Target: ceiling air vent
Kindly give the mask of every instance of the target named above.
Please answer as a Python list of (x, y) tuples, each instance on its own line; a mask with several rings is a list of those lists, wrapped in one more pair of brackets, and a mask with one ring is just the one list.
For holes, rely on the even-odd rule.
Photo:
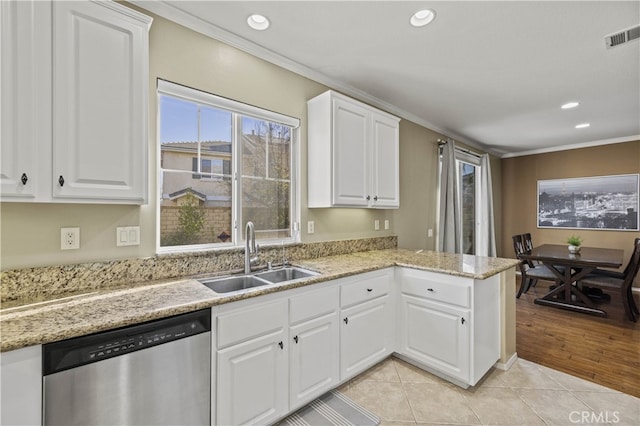
[(605, 40), (607, 48), (612, 48), (640, 38), (640, 25), (638, 26), (632, 27), (610, 35), (606, 36)]

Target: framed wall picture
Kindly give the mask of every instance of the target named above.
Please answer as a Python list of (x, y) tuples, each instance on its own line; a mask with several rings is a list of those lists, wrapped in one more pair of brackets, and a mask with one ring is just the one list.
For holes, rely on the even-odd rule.
[(620, 175), (544, 180), (538, 180), (538, 228), (559, 228), (605, 230), (638, 231), (640, 203), (639, 199), (640, 185), (640, 174), (626, 174)]

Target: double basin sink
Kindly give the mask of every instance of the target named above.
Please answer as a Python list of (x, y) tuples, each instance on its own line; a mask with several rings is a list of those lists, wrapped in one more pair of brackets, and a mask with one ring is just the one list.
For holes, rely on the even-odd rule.
[(282, 283), (299, 279), (318, 275), (317, 273), (300, 268), (294, 267), (285, 267), (285, 268), (270, 270), (249, 275), (241, 275), (229, 276), (221, 278), (210, 278), (200, 279), (199, 282), (217, 293), (229, 293), (278, 283)]

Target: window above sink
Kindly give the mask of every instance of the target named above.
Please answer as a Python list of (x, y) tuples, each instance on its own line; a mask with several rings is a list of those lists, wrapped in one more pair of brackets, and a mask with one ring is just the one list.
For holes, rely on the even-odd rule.
[(264, 244), (298, 241), (298, 202), (297, 197), (299, 120), (294, 118), (159, 79), (158, 84), (158, 151), (159, 161), (158, 191), (160, 198), (158, 206), (158, 252), (207, 250), (214, 248), (238, 247), (244, 245), (243, 224), (250, 220), (254, 223), (258, 242)]

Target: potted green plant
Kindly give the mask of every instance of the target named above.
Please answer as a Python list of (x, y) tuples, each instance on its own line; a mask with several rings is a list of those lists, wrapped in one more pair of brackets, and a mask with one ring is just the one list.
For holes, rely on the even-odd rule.
[(578, 236), (572, 235), (567, 240), (568, 246), (568, 250), (572, 253), (577, 253), (580, 251), (580, 247), (582, 243), (582, 239)]

